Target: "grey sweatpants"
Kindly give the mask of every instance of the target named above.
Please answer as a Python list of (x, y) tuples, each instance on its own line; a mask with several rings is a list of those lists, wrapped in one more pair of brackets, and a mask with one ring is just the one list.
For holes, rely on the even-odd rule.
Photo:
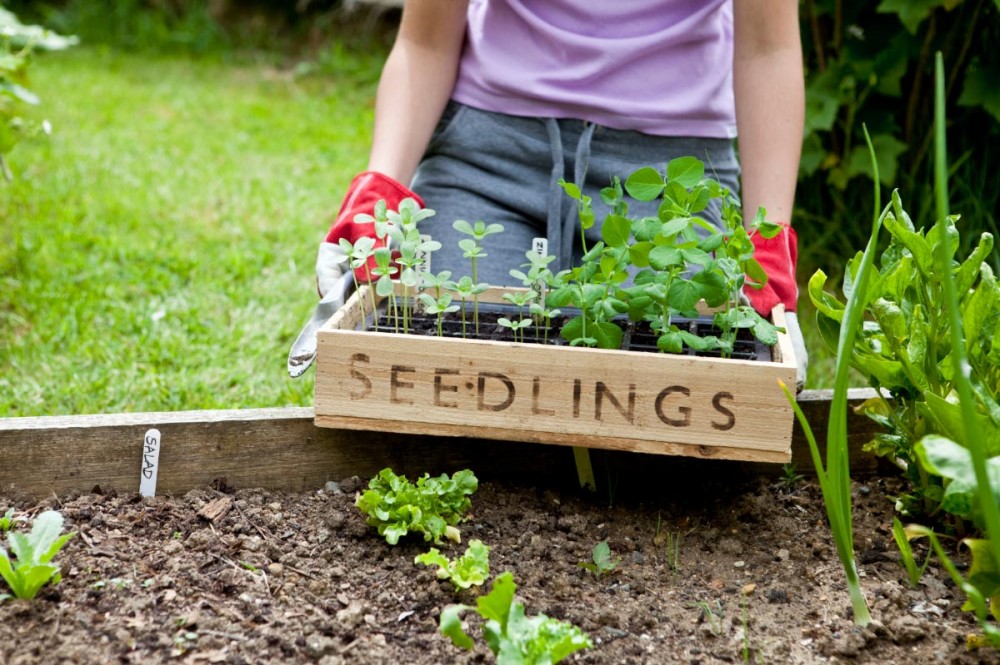
[[(549, 237), (548, 253), (558, 256), (555, 268), (571, 268), (582, 253), (576, 205), (556, 183), (560, 177), (577, 184), (592, 198), (597, 224), (587, 232), (588, 247), (600, 239), (600, 223), (608, 211), (598, 194), (617, 175), (624, 181), (630, 173), (647, 165), (663, 172), (666, 162), (679, 156), (695, 156), (706, 164), (706, 173), (734, 192), (738, 192), (739, 168), (731, 140), (690, 137), (660, 137), (609, 128), (578, 120), (529, 118), (488, 112), (450, 101), (434, 133), (411, 186), (437, 214), (421, 224), (421, 230), (443, 245), (432, 257), (432, 271), (452, 270), (454, 278), (472, 272), (457, 243), (464, 237), (451, 227), (456, 219), (504, 224), (505, 232), (486, 238), (483, 244), (488, 257), (479, 261), (478, 278), (493, 285), (517, 285), (508, 270), (522, 265), (535, 237)], [(630, 216), (656, 215), (657, 202), (641, 203), (629, 200)], [(702, 216), (719, 226), (720, 204), (715, 200)]]

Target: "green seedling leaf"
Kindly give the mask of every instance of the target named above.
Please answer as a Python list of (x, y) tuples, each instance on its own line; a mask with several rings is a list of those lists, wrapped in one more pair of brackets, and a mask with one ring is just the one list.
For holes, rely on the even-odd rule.
[(629, 175), (625, 183), (625, 189), (630, 196), (640, 201), (653, 201), (663, 192), (665, 184), (663, 177), (653, 167), (644, 167)]
[(475, 646), (474, 642), (470, 636), (466, 633), (462, 625), (461, 618), (461, 614), (465, 611), (472, 609), (470, 606), (457, 604), (444, 607), (441, 613), (439, 626), (441, 633), (450, 639), (453, 645), (466, 650), (473, 650)]
[(690, 189), (696, 186), (704, 177), (704, 164), (699, 160), (693, 157), (680, 157), (670, 161), (667, 166), (667, 181), (678, 184), (686, 189)]
[(595, 578), (599, 578), (604, 575), (609, 574), (616, 569), (616, 568), (622, 557), (612, 558), (610, 547), (607, 541), (601, 541), (594, 546), (592, 553), (592, 562), (579, 562), (578, 566), (587, 570), (593, 574)]
[(923, 564), (918, 566), (916, 562), (910, 541), (910, 537), (903, 525), (898, 518), (894, 517), (893, 522), (893, 536), (901, 555), (902, 560), (907, 573), (910, 586), (915, 588), (919, 583), (930, 561), (930, 551)]
[[(952, 480), (945, 492), (946, 499), (950, 499), (949, 507), (953, 513), (965, 517), (972, 517), (972, 512), (977, 484), (970, 451), (951, 439), (937, 435), (925, 435), (914, 447), (917, 457), (925, 470), (938, 476)], [(991, 487), (995, 500), (1000, 502), (1000, 456), (993, 456), (988, 460), (987, 469)]]
[(7, 544), (16, 559), (12, 562), (6, 549), (0, 546), (0, 575), (6, 582), (15, 597), (22, 599), (31, 599), (35, 597), (42, 586), (48, 583), (56, 584), (60, 581), (59, 566), (50, 562), (68, 540), (75, 534), (71, 533), (60, 536), (63, 526), (63, 519), (61, 514), (55, 511), (46, 511), (35, 518), (31, 531), (27, 534), (12, 532), (7, 533)]
[(612, 214), (605, 218), (601, 230), (602, 238), (607, 246), (612, 247), (622, 247), (626, 246), (631, 236), (632, 227), (631, 223), (627, 218), (617, 215)]

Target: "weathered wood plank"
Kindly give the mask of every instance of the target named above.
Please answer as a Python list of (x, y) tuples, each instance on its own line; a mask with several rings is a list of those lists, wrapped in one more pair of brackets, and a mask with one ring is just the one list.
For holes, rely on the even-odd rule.
[[(573, 453), (569, 446), (520, 443), (317, 428), (314, 424), (312, 408), (263, 409), (41, 417), (0, 419), (0, 489), (10, 488), (34, 496), (91, 490), (95, 485), (127, 492), (138, 491), (143, 436), (148, 428), (160, 429), (162, 440), (158, 494), (180, 494), (224, 476), (231, 487), (263, 487), (276, 490), (307, 491), (321, 487), (325, 481), (356, 475), (366, 478), (387, 465), (403, 473), (441, 472), (472, 467), (482, 478), (513, 478), (550, 485), (575, 483)], [(851, 460), (856, 475), (872, 474), (878, 468), (874, 459), (859, 450), (876, 429), (865, 417), (850, 414)], [(798, 399), (814, 426), (819, 440), (824, 441), (830, 396), (829, 391), (804, 391)], [(605, 453), (627, 465), (662, 471), (678, 467), (683, 458), (611, 451)], [(792, 462), (804, 473), (812, 467), (804, 438), (796, 423)], [(775, 465), (746, 464), (752, 473), (776, 473)], [(854, 390), (850, 397), (854, 404), (872, 395), (870, 390)], [(704, 462), (686, 461), (685, 467), (695, 473)]]

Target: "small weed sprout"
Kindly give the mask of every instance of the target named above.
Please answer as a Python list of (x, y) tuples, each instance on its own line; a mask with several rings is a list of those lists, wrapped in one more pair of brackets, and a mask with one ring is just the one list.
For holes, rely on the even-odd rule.
[(607, 541), (601, 541), (595, 545), (592, 551), (592, 562), (579, 562), (578, 566), (592, 573), (596, 579), (613, 572), (621, 561), (621, 557), (612, 558), (610, 547)]
[[(463, 251), (463, 256), (471, 261), (471, 279), (474, 284), (479, 285), (477, 268), (478, 260), (487, 256), (482, 246), (482, 242), (486, 237), (500, 233), (504, 230), (503, 224), (495, 223), (487, 224), (480, 220), (473, 225), (464, 220), (456, 220), (453, 224), (453, 228), (460, 233), (471, 237), (460, 240), (459, 246)], [(479, 333), (479, 305), (478, 292), (472, 296), (474, 300), (474, 323), (477, 336)]]
[(917, 533), (904, 527), (898, 517), (894, 517), (893, 524), (893, 536), (901, 555), (902, 562), (907, 572), (908, 581), (911, 588), (917, 587), (930, 561), (931, 555), (929, 550), (922, 565), (917, 565), (913, 550), (910, 541), (911, 537), (915, 537)]
[[(33, 599), (46, 583), (57, 584), (61, 580), (60, 567), (50, 562), (74, 533), (59, 535), (63, 527), (63, 516), (56, 511), (46, 511), (36, 517), (28, 534), (11, 531), (7, 533), (7, 544), (14, 557), (13, 562), (6, 548), (0, 547), (0, 574), (16, 598), (23, 599)], [(10, 596), (0, 594), (0, 600)]]
[(724, 616), (724, 610), (720, 601), (716, 600), (714, 607), (707, 601), (700, 601), (690, 606), (700, 610), (700, 620), (707, 621), (711, 633), (716, 636), (720, 635), (722, 631), (722, 620)]

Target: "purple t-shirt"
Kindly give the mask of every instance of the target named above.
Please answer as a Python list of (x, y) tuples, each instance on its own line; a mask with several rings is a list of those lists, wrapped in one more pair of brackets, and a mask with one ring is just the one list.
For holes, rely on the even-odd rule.
[(469, 106), (510, 115), (584, 119), (606, 126), (657, 135), (732, 138), (736, 133), (732, 78), (732, 0), (470, 0), (467, 35), (453, 98)]

